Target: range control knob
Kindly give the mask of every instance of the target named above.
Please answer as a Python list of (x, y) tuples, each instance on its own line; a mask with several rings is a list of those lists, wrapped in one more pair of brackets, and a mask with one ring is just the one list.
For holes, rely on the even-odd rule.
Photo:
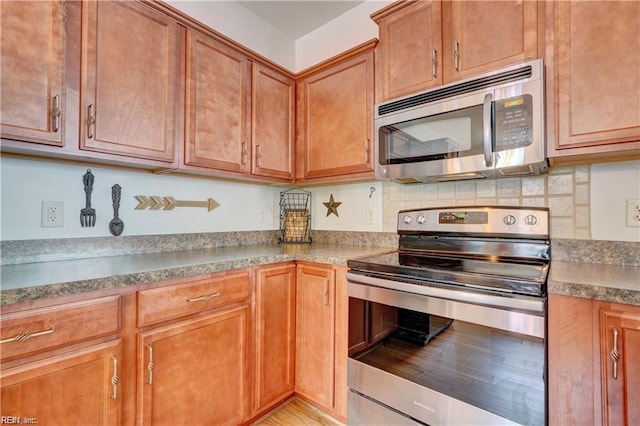
[(534, 215), (527, 215), (524, 219), (524, 223), (527, 225), (532, 226), (536, 225), (538, 222), (538, 220), (536, 216)]
[(516, 223), (516, 219), (515, 216), (511, 215), (506, 215), (503, 219), (504, 224), (508, 225), (509, 226), (513, 225)]
[(417, 222), (420, 224), (424, 224), (426, 221), (427, 220), (425, 216), (423, 215), (419, 215), (417, 219)]
[(412, 217), (408, 215), (405, 215), (403, 220), (405, 224), (410, 224), (412, 221)]

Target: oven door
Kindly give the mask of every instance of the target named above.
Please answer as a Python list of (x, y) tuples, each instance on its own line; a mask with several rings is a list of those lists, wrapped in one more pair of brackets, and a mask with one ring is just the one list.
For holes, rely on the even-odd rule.
[(503, 301), (495, 304), (490, 295), (483, 303), (474, 296), (465, 300), (465, 292), (459, 291), (462, 301), (450, 296), (443, 298), (411, 291), (416, 285), (391, 281), (374, 286), (370, 280), (387, 281), (349, 273), (349, 344), (348, 377), (349, 394), (348, 417), (350, 425), (380, 424), (381, 412), (397, 420), (393, 424), (461, 425), (513, 424), (542, 425), (546, 423), (546, 389), (545, 300), (527, 301), (515, 310), (505, 309)]

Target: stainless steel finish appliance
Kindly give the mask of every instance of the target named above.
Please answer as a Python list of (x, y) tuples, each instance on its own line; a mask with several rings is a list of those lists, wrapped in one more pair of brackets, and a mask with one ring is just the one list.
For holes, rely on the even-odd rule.
[(544, 68), (542, 60), (534, 60), (480, 76), (446, 85), (421, 93), (375, 105), (375, 177), (388, 178), (404, 183), (438, 181), (538, 174), (546, 172), (548, 167), (545, 144), (544, 95)]
[(394, 424), (467, 425), (512, 424), (543, 425), (547, 423), (546, 348), (546, 286), (550, 260), (548, 209), (509, 207), (455, 207), (399, 211), (398, 216), (399, 248), (389, 253), (350, 260), (347, 274), (349, 298), (348, 421), (350, 425)]

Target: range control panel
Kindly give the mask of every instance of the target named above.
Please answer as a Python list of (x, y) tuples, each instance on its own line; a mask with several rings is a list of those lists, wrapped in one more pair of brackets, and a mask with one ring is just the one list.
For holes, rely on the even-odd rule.
[(547, 208), (504, 207), (481, 206), (461, 207), (452, 207), (405, 210), (398, 212), (398, 232), (407, 231), (417, 232), (421, 231), (430, 232), (482, 233), (493, 234), (515, 234), (525, 236), (549, 236), (549, 213)]

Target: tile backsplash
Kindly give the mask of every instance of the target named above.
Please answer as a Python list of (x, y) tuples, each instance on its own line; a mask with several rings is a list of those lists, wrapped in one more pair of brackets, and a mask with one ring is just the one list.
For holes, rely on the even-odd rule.
[(552, 167), (547, 175), (485, 180), (477, 180), (424, 184), (400, 184), (388, 181), (383, 184), (383, 231), (395, 232), (398, 210), (431, 207), (485, 205), (498, 205), (550, 207), (551, 238), (591, 239), (590, 222), (590, 165)]

